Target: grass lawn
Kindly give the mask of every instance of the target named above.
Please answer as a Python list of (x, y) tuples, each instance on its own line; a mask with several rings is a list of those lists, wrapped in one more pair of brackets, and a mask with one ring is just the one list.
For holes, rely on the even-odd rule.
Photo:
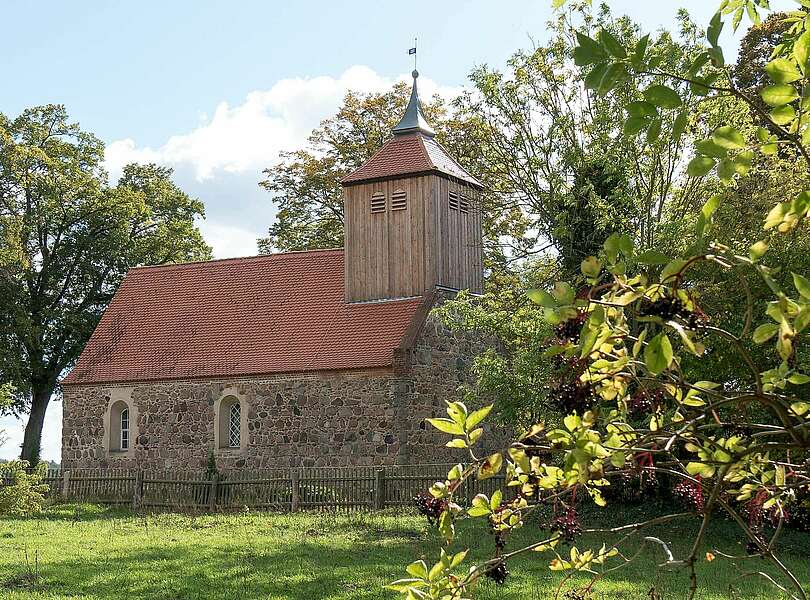
[[(404, 575), (404, 567), (432, 547), (433, 531), (416, 515), (372, 514), (339, 515), (307, 513), (294, 515), (255, 513), (196, 516), (165, 513), (138, 517), (125, 511), (87, 505), (58, 505), (33, 518), (0, 518), (0, 597), (17, 600), (33, 598), (120, 598), (179, 599), (216, 598), (251, 599), (255, 598), (290, 599), (342, 598), (353, 599), (398, 598), (397, 594), (381, 589), (384, 584)], [(654, 563), (661, 558), (659, 549), (643, 553), (639, 562), (609, 575), (595, 587), (594, 599), (646, 599), (653, 584), (663, 598), (685, 598), (686, 574), (655, 574)], [(547, 570), (549, 556), (536, 553), (513, 560), (505, 588), (487, 582), (479, 588), (478, 599), (552, 599), (561, 574)], [(701, 560), (698, 599), (781, 598), (780, 592), (757, 577), (740, 578), (741, 571), (729, 562), (719, 558), (711, 563)], [(804, 584), (810, 587), (810, 536), (787, 531), (781, 541), (781, 554)], [(459, 547), (470, 547), (473, 556), (484, 557), (494, 547), (492, 538), (478, 521), (460, 525)], [(683, 555), (697, 523), (689, 522), (660, 528), (650, 533), (672, 542), (675, 553)], [(736, 555), (744, 552), (732, 525), (719, 521), (711, 531), (711, 546)], [(738, 561), (742, 571), (774, 570), (760, 558)], [(510, 541), (508, 549), (535, 538), (538, 528), (530, 525)], [(617, 513), (603, 512), (587, 520), (587, 524), (617, 524)], [(644, 518), (643, 508), (623, 509), (621, 519)], [(30, 578), (29, 573), (38, 570), (39, 578)]]

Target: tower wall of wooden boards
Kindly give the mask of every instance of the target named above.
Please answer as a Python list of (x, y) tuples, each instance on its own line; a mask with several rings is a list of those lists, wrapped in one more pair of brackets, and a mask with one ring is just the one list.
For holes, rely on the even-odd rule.
[[(476, 188), (454, 179), (434, 174), (424, 174), (399, 178), (353, 184), (344, 187), (345, 247), (345, 286), (347, 303), (416, 296), (437, 286), (481, 293), (483, 286), (482, 230), (479, 192)], [(385, 196), (385, 211), (371, 212), (372, 196), (381, 193)], [(393, 194), (403, 191), (406, 195), (406, 209), (392, 209)]]

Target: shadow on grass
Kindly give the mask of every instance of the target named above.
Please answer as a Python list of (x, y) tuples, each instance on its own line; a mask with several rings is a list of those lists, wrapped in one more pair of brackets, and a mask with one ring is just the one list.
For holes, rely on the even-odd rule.
[[(380, 515), (337, 516), (328, 514), (211, 516), (197, 520), (184, 515), (157, 515), (147, 530), (130, 512), (117, 509), (83, 509), (77, 512), (86, 532), (104, 520), (109, 526), (93, 530), (92, 547), (79, 534), (66, 540), (63, 548), (52, 549), (40, 564), (40, 591), (11, 597), (153, 598), (162, 600), (283, 598), (307, 600), (319, 598), (366, 600), (399, 597), (382, 589), (389, 581), (403, 576), (406, 564), (439, 547), (432, 533), (414, 519)], [(644, 599), (653, 584), (663, 598), (685, 598), (689, 577), (684, 573), (666, 573), (656, 577), (655, 564), (661, 558), (654, 548), (644, 552), (638, 562), (610, 575), (595, 588), (594, 599)], [(480, 587), (478, 599), (552, 599), (561, 575), (548, 570), (549, 555), (533, 553), (509, 563), (511, 574), (503, 588), (487, 582)], [(730, 564), (719, 559), (711, 563), (700, 561), (698, 598), (780, 598), (775, 589), (753, 578), (742, 580)], [(779, 548), (802, 582), (810, 581), (810, 536), (787, 532)], [(494, 544), (483, 523), (460, 523), (458, 548), (469, 546), (472, 560), (488, 558)], [(675, 555), (684, 556), (697, 523), (691, 521), (652, 530), (648, 533), (672, 540)], [(741, 547), (733, 525), (719, 521), (710, 531), (709, 546), (739, 555)], [(73, 519), (77, 509), (67, 508), (35, 518), (18, 520), (23, 524), (61, 528), (61, 523)], [(510, 550), (530, 542), (543, 533), (531, 523), (509, 542)], [(4, 563), (0, 580), (25, 571), (25, 560), (21, 557)], [(742, 568), (774, 570), (757, 558), (742, 561)], [(582, 539), (582, 545), (598, 545), (596, 539)], [(586, 580), (580, 576), (574, 583), (580, 585)]]

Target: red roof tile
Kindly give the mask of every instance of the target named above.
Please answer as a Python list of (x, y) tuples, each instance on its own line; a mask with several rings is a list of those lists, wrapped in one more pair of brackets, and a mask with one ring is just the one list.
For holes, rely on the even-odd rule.
[(344, 303), (344, 265), (342, 249), (280, 254), (246, 258), (132, 269), (124, 280), (72, 372), (64, 379), (63, 384), (78, 384), (271, 374), (275, 373), (384, 367), (393, 365), (394, 354), (419, 307), (421, 298), (352, 304)]
[(395, 135), (382, 146), (366, 163), (350, 174), (343, 178), (342, 183), (349, 184), (369, 180), (434, 171), (460, 179), (478, 187), (482, 187), (481, 183), (463, 169), (436, 140), (420, 133)]

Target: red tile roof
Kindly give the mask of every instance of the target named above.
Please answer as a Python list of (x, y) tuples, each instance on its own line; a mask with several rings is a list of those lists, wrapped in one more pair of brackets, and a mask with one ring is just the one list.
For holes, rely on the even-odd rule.
[(347, 184), (370, 180), (424, 172), (436, 172), (451, 176), (476, 186), (483, 187), (481, 183), (461, 167), (436, 140), (420, 133), (396, 135), (389, 140), (364, 164), (352, 173), (343, 178), (342, 183)]
[(394, 350), (399, 346), (423, 299), (419, 298), (352, 304), (344, 303), (344, 262), (342, 249), (279, 254), (246, 258), (132, 269), (125, 278), (76, 365), (63, 382), (68, 385), (80, 384), (268, 374), (290, 372), (386, 367), (393, 364)]

